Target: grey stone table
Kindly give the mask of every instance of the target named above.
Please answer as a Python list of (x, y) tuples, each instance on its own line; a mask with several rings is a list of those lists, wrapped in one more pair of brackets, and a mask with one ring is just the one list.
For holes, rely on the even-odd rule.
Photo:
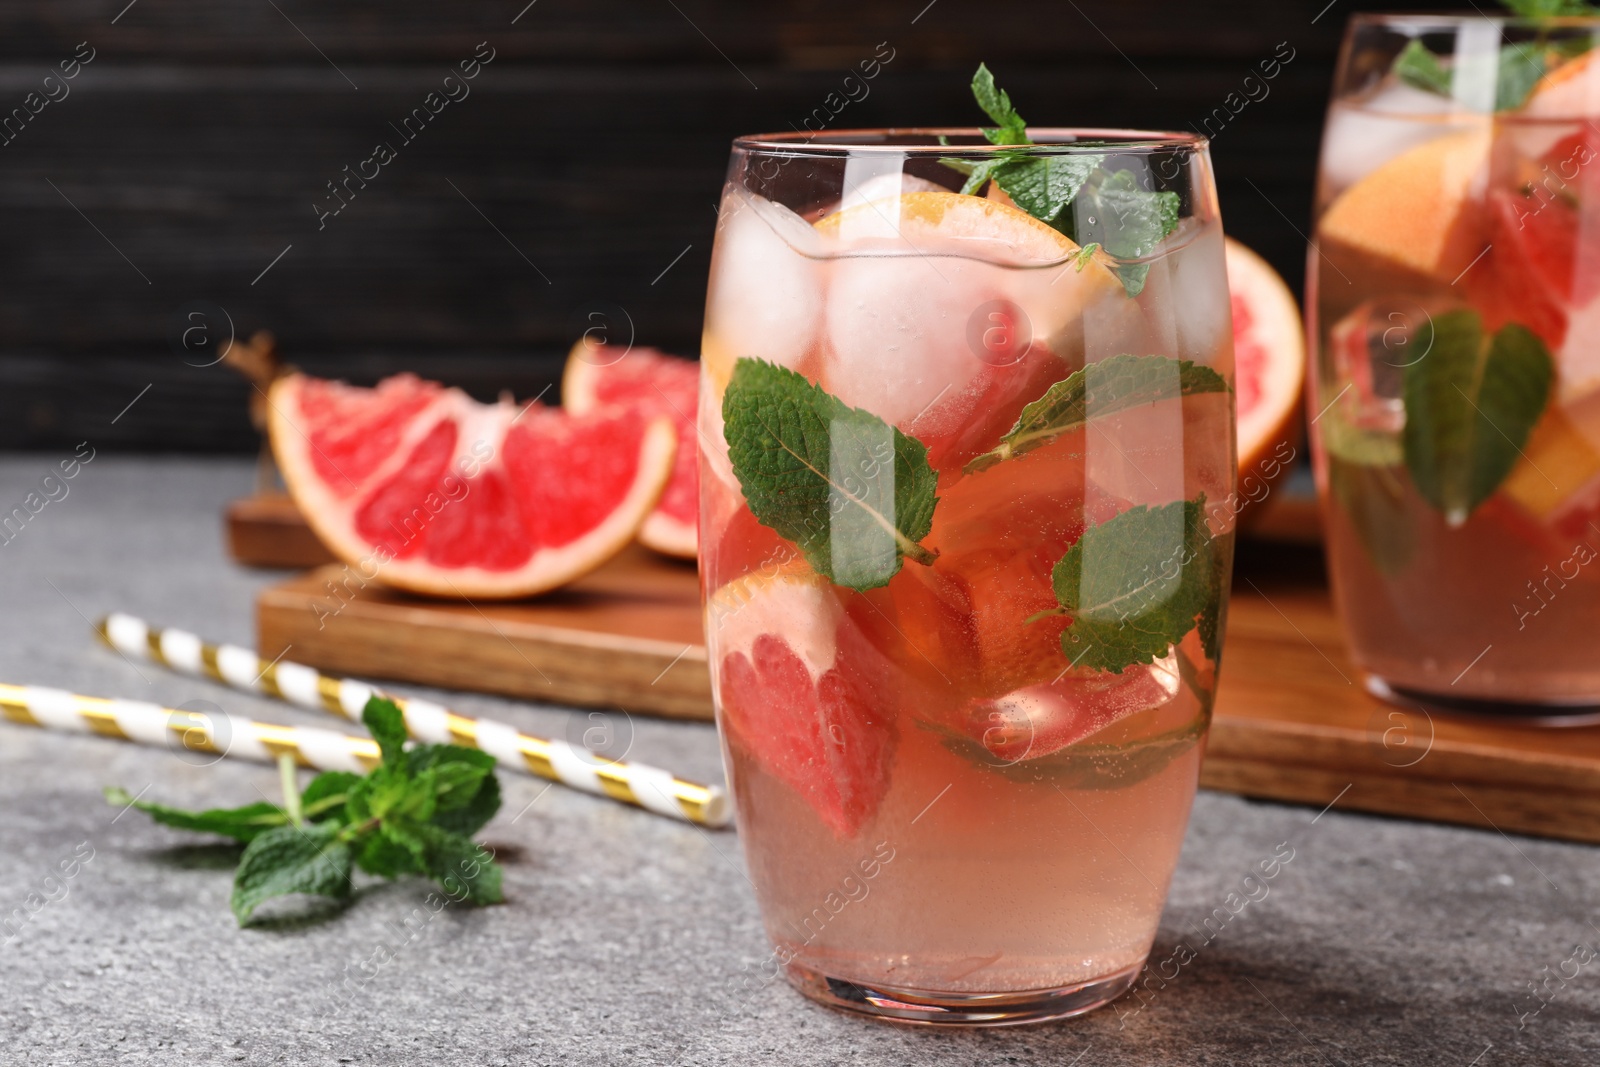
[[(1588, 847), (1201, 794), (1153, 957), (1176, 958), (1143, 994), (1071, 1023), (1007, 1031), (932, 1033), (864, 1022), (815, 1007), (779, 982), (739, 991), (742, 972), (767, 954), (735, 834), (701, 830), (510, 775), (506, 806), (484, 834), (506, 859), (507, 906), (427, 915), (422, 883), (375, 886), (329, 923), (239, 931), (228, 910), (227, 851), (105, 806), (99, 790), (111, 782), (182, 806), (248, 802), (276, 792), (273, 769), (235, 762), (200, 767), (174, 753), (0, 723), (0, 924), (0, 1016), (0, 1064), (1055, 1064), (1438, 1064), (1452, 1067), (1600, 1063), (1600, 960), (1579, 967), (1574, 948), (1600, 944), (1600, 853)], [(250, 644), (253, 592), (275, 576), (232, 566), (221, 551), (219, 508), (251, 484), (246, 462), (99, 457), (0, 548), (0, 679), (176, 704), (200, 699), (267, 720), (318, 723), (318, 718), (123, 660), (91, 639), (88, 621), (113, 608)], [(637, 720), (632, 755), (689, 776), (721, 777), (711, 727)], [(1265, 896), (1226, 923), (1205, 925), (1253, 866), (1284, 842), (1295, 854)], [(453, 693), (456, 706), (561, 735), (573, 712)], [(60, 458), (41, 455), (0, 460), (0, 512), (20, 503)]]

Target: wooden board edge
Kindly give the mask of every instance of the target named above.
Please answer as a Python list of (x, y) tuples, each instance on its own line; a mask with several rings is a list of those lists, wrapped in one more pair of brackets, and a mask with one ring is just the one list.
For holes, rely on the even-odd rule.
[(1201, 768), (1201, 788), (1264, 799), (1392, 816), (1469, 826), (1485, 830), (1600, 844), (1600, 793), (1526, 788), (1481, 781), (1444, 782), (1354, 773), (1324, 767), (1261, 762), (1208, 755)]

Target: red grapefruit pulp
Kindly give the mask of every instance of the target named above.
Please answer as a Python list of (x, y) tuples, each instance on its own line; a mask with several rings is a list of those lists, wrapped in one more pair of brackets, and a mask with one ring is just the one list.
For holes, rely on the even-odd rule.
[(647, 517), (637, 536), (640, 542), (662, 554), (693, 559), (697, 554), (698, 484), (695, 427), (699, 371), (697, 363), (644, 348), (613, 349), (581, 340), (571, 349), (563, 376), (563, 406), (573, 414), (582, 416), (612, 405), (632, 406), (647, 414), (670, 417), (677, 431), (678, 447), (671, 478), (655, 510)]
[[(1259, 255), (1230, 238), (1224, 243), (1233, 321), (1237, 423), (1238, 468), (1241, 478), (1251, 475), (1270, 482), (1263, 472), (1280, 447), (1297, 439), (1305, 364), (1304, 332), (1297, 303), (1280, 276)], [(1277, 474), (1289, 467), (1278, 455)]]
[(853, 837), (875, 812), (888, 787), (888, 767), (896, 736), (883, 691), (887, 665), (869, 646), (829, 585), (798, 560), (744, 576), (719, 589), (709, 605), (707, 625), (721, 630), (724, 651), (717, 672), (721, 724), (729, 744), (748, 754), (761, 769), (796, 792), (839, 837)]
[(627, 544), (655, 505), (672, 471), (676, 435), (669, 420), (622, 407), (580, 417), (537, 404), (479, 404), (462, 392), (403, 373), (368, 389), (294, 373), (276, 381), (270, 393), (270, 434), (275, 456), (291, 494), (316, 533), (338, 557), (394, 587), (438, 596), (508, 598), (529, 595), (559, 586), (601, 565)]

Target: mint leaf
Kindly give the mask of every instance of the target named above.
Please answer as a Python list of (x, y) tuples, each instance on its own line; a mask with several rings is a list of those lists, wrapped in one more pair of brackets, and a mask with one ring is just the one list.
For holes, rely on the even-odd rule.
[(323, 821), (329, 819), (346, 820), (346, 808), (350, 791), (362, 780), (362, 776), (343, 771), (327, 771), (316, 775), (302, 792), (300, 799), (302, 812), (305, 818), (311, 821)]
[(1500, 49), (1495, 106), (1497, 110), (1509, 110), (1521, 107), (1536, 84), (1546, 74), (1547, 66), (1542, 50), (1537, 47), (1524, 44), (1513, 44)]
[[(1061, 154), (1001, 160), (993, 171), (993, 179), (1021, 209), (1039, 220), (1053, 224), (1072, 201), (1091, 174), (1104, 162), (1104, 155)], [(977, 176), (976, 171), (968, 181), (969, 186)]]
[(369, 699), (363, 710), (362, 721), (367, 727), (373, 738), (379, 744), (384, 766), (392, 766), (399, 762), (408, 735), (403, 714), (395, 703), (390, 699), (374, 696)]
[(1424, 356), (1403, 369), (1403, 395), (1406, 417), (1401, 439), (1405, 462), (1418, 492), (1454, 526), (1465, 522), (1470, 513), (1493, 494), (1518, 460), (1521, 450), (1546, 406), (1554, 377), (1554, 364), (1544, 343), (1527, 328), (1512, 323), (1486, 339), (1478, 313), (1464, 309), (1437, 316), (1422, 325), (1416, 341)]
[(501, 803), (500, 785), (493, 771), (496, 762), (494, 757), (482, 751), (453, 745), (420, 745), (407, 752), (407, 766), (417, 775), (436, 765), (446, 767), (463, 765), (481, 770), (482, 776), (475, 790), (471, 790), (465, 778), (466, 772), (457, 770), (447, 771), (441, 779), (438, 807), (431, 820), (434, 824), (459, 834), (470, 835), (482, 828), (499, 810)]
[(985, 128), (981, 131), (992, 144), (1011, 145), (1031, 143), (1026, 135), (1026, 123), (1013, 107), (1008, 94), (996, 87), (992, 72), (981, 62), (972, 79), (971, 87), (978, 104), (992, 120), (998, 124), (998, 128)]
[(1008, 158), (1002, 157), (984, 160), (976, 163), (953, 159), (942, 160), (946, 165), (953, 166), (960, 163), (964, 166), (956, 167), (968, 175), (960, 191), (964, 195), (978, 195), (986, 183), (993, 178), (996, 171), (1009, 162)]
[(1084, 425), (1092, 418), (1101, 417), (1142, 405), (1204, 393), (1222, 393), (1230, 391), (1226, 380), (1211, 367), (1158, 355), (1142, 356), (1123, 354), (1091, 363), (1051, 386), (1040, 398), (1024, 406), (1015, 425), (993, 450), (968, 461), (963, 471), (974, 474), (1011, 457), (1022, 455)]
[(1063, 650), (1075, 665), (1119, 673), (1130, 665), (1152, 663), (1196, 627), (1198, 616), (1212, 609), (1211, 600), (1218, 596), (1218, 554), (1205, 522), (1203, 496), (1194, 501), (1181, 501), (1154, 508), (1140, 505), (1088, 529), (1055, 566), (1051, 578), (1063, 612), (1073, 619), (1061, 638)]
[(792, 370), (743, 356), (736, 363), (722, 405), (731, 463), (753, 517), (799, 547), (814, 570), (839, 585), (863, 591), (885, 585), (902, 568), (904, 556), (929, 565), (937, 554), (918, 544), (931, 530), (937, 478), (927, 460), (926, 447), (866, 410), (851, 408)]
[(1439, 58), (1417, 39), (1413, 38), (1397, 56), (1391, 68), (1393, 74), (1402, 82), (1415, 88), (1445, 96), (1451, 95), (1453, 74), (1440, 63)]
[(502, 903), (502, 870), (486, 850), (467, 837), (432, 825), (420, 825), (410, 828), (421, 842), (424, 873), (435, 880), (454, 899), (464, 898), (475, 904)]
[(305, 827), (284, 826), (261, 834), (246, 848), (236, 872), (231, 902), (232, 909), (241, 926), (249, 924), (257, 908), (266, 900), (293, 894), (315, 895), (342, 901), (350, 896), (351, 849), (339, 836), (340, 827), (330, 824), (313, 824)]
[(131, 807), (149, 814), (156, 822), (176, 828), (220, 835), (248, 842), (270, 830), (288, 825), (288, 816), (282, 808), (267, 802), (259, 802), (233, 809), (213, 809), (197, 812), (190, 812), (136, 799), (120, 788), (107, 786), (103, 794), (110, 805), (126, 808)]
[(407, 875), (423, 874), (422, 868), (410, 850), (382, 831), (366, 834), (356, 855), (356, 864), (364, 872), (388, 879), (394, 879)]
[[(1232, 547), (1234, 534), (1230, 532), (1210, 539), (1212, 560), (1207, 596), (1197, 624), (1204, 654), (1214, 664), (1220, 665), (1222, 637), (1226, 619), (1227, 597), (1231, 576)], [(1214, 699), (1214, 690), (1209, 694), (1192, 679), (1188, 679), (1191, 689), (1207, 704)], [(1192, 670), (1192, 666), (1180, 650), (1179, 656), (1180, 674)]]
[[(1500, 48), (1497, 58), (1494, 110), (1510, 110), (1520, 107), (1548, 69), (1544, 46), (1532, 43), (1513, 43)], [(1412, 39), (1396, 57), (1391, 69), (1395, 77), (1407, 85), (1443, 96), (1452, 96), (1454, 92), (1454, 68), (1446, 65), (1418, 39)]]
[[(1081, 246), (1096, 242), (1115, 259), (1138, 259), (1149, 255), (1178, 226), (1182, 202), (1176, 192), (1145, 190), (1138, 175), (1127, 168), (1107, 174), (1101, 172), (1088, 182), (1073, 201), (1073, 213), (1064, 219), (1063, 231)], [(1149, 270), (1148, 263), (1124, 263), (1113, 267), (1123, 283), (1128, 296), (1133, 297), (1142, 292)]]

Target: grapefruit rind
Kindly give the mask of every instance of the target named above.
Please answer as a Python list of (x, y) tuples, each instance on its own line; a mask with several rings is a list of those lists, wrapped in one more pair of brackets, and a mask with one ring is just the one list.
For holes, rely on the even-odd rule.
[[(1252, 475), (1261, 478), (1269, 460), (1282, 443), (1298, 440), (1306, 359), (1304, 329), (1297, 302), (1285, 282), (1263, 258), (1235, 240), (1225, 240), (1226, 267), (1231, 295), (1242, 298), (1252, 314), (1249, 340), (1264, 350), (1266, 358), (1261, 365), (1260, 398), (1250, 409), (1237, 412), (1238, 469), (1241, 476)], [(1235, 323), (1235, 347), (1240, 347), (1240, 324)], [(1236, 379), (1242, 371), (1236, 359)], [(1280, 463), (1280, 475), (1287, 465)]]
[[(608, 363), (602, 354), (605, 345), (596, 345), (583, 338), (574, 344), (567, 359), (562, 378), (562, 404), (572, 414), (582, 415), (592, 413), (603, 404), (597, 397), (600, 380)], [(685, 521), (657, 508), (648, 515), (637, 534), (638, 541), (654, 551), (676, 558), (695, 559), (698, 552), (698, 523), (693, 519)], [(679, 439), (678, 448), (690, 448), (694, 443)], [(689, 427), (693, 428), (694, 412), (686, 412)]]
[(1483, 250), (1475, 200), (1487, 181), (1491, 134), (1483, 128), (1439, 136), (1388, 160), (1342, 193), (1327, 209), (1318, 226), (1318, 245), (1333, 259), (1368, 274), (1371, 267), (1385, 267), (1408, 275), (1449, 282), (1457, 278)]
[[(535, 595), (564, 585), (603, 565), (630, 543), (663, 492), (671, 473), (677, 434), (668, 418), (650, 418), (643, 429), (635, 477), (626, 494), (601, 523), (565, 545), (536, 548), (524, 564), (510, 572), (471, 566), (448, 568), (419, 559), (392, 558), (392, 552), (359, 535), (353, 517), (368, 492), (383, 485), (404, 466), (413, 449), (444, 419), (455, 419), (460, 434), (452, 468), (474, 447), (489, 441), (500, 443), (519, 410), (508, 398), (495, 405), (480, 405), (458, 389), (448, 389), (412, 418), (389, 457), (362, 480), (353, 494), (335, 494), (313, 468), (310, 456), (314, 447), (299, 416), (298, 392), (312, 379), (298, 373), (279, 378), (269, 391), (269, 441), (288, 490), (314, 532), (337, 558), (365, 573), (375, 568), (377, 581), (398, 589), (444, 598), (512, 599)], [(476, 452), (485, 470), (502, 460), (497, 454), (484, 459)]]

